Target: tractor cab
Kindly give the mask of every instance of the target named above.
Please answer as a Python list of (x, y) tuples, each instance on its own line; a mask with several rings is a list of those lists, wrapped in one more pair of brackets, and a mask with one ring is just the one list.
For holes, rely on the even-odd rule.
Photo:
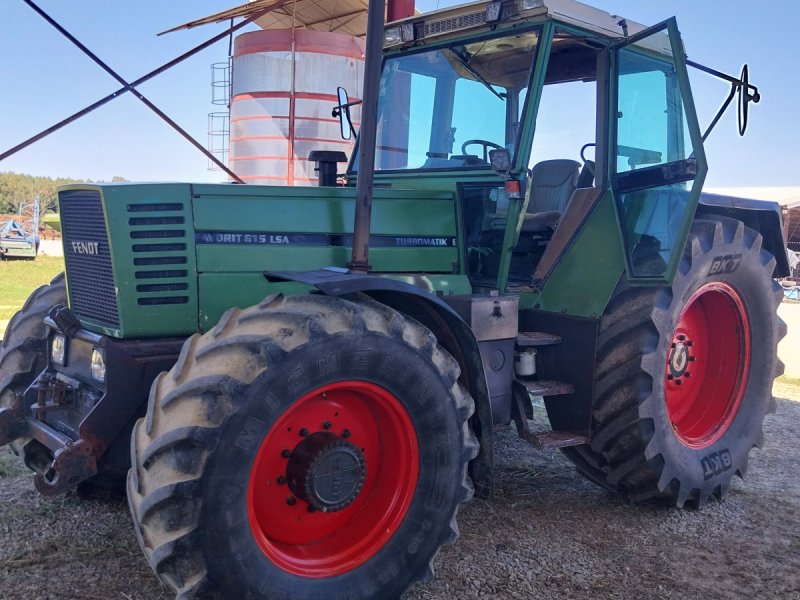
[[(603, 252), (618, 258), (630, 278), (658, 284), (671, 279), (699, 196), (705, 171), (702, 143), (689, 88), (682, 45), (674, 19), (650, 28), (615, 19), (599, 10), (581, 22), (576, 3), (533, 4), (527, 9), (496, 2), (446, 10), (388, 25), (379, 99), (374, 181), (378, 187), (450, 190), (454, 195), (459, 228), (460, 266), (476, 291), (492, 289), (534, 292), (541, 289), (601, 203), (613, 207), (624, 248), (610, 240)], [(357, 150), (348, 172), (352, 179), (358, 174)]]

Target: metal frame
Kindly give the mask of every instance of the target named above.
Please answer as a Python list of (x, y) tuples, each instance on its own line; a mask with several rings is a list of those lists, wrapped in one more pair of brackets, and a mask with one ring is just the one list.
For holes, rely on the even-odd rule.
[(246, 183), (187, 132), (136, 89), (140, 85), (229, 35), (265, 14), (267, 10), (257, 12), (238, 24), (231, 27), (134, 81), (128, 82), (31, 0), (22, 0), (28, 5), (48, 23), (120, 83), (122, 87), (101, 99), (0, 154), (0, 162), (30, 145), (93, 111), (128, 91), (132, 94), (200, 151), (211, 161), (238, 183)]

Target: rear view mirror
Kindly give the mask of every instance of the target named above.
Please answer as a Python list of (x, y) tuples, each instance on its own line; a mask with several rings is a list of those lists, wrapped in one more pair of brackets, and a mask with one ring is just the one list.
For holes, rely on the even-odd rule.
[(337, 87), (338, 105), (333, 110), (333, 117), (339, 117), (341, 137), (346, 140), (351, 139), (353, 128), (350, 116), (349, 105), (349, 99), (346, 90), (341, 87)]

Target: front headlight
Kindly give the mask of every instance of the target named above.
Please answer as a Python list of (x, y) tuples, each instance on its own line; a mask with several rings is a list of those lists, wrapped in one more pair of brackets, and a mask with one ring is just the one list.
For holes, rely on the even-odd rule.
[(105, 365), (103, 351), (98, 348), (94, 348), (91, 357), (91, 374), (92, 378), (100, 382), (104, 382), (106, 374), (106, 367)]
[(65, 362), (66, 348), (66, 337), (61, 334), (57, 334), (52, 337), (50, 356), (52, 362), (59, 365), (64, 366)]

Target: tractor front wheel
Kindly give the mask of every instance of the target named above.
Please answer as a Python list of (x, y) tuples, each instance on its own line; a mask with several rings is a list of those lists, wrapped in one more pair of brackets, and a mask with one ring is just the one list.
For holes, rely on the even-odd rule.
[(141, 545), (153, 570), (180, 597), (394, 598), (416, 580), (432, 577), (432, 560), (441, 545), (457, 538), (455, 519), (458, 506), (473, 494), (466, 467), (478, 450), (467, 424), (474, 403), (458, 382), (459, 368), (425, 327), (371, 300), (308, 295), (269, 298), (254, 308), (228, 311), (213, 331), (189, 338), (173, 371), (161, 374), (154, 382), (146, 418), (137, 422), (132, 439), (132, 467), (128, 482), (129, 501)]
[(565, 449), (565, 453), (587, 477), (636, 501), (654, 500), (665, 504), (702, 506), (712, 495), (723, 497), (734, 475), (745, 475), (750, 450), (763, 442), (762, 421), (773, 406), (772, 381), (784, 371), (776, 353), (777, 343), (787, 330), (775, 312), (783, 293), (772, 277), (776, 259), (762, 247), (762, 236), (735, 219), (716, 217), (695, 220), (677, 273), (671, 288), (632, 287), (621, 282), (600, 322), (591, 441), (588, 445)]
[[(24, 392), (47, 365), (47, 336), (48, 332), (44, 319), (53, 306), (67, 303), (66, 283), (62, 272), (48, 284), (43, 285), (32, 292), (21, 309), (10, 319), (0, 346), (0, 408), (8, 408), (12, 406), (17, 394)], [(23, 438), (12, 441), (10, 445), (17, 454), (31, 438)]]

